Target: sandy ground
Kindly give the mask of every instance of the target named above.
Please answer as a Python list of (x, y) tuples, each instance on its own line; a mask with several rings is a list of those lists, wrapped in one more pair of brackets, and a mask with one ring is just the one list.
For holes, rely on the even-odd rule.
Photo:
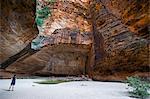
[(17, 79), (16, 85), (14, 91), (7, 91), (10, 83), (10, 80), (6, 80), (6, 79), (4, 80), (0, 80), (0, 99), (135, 99), (129, 97), (127, 91), (127, 85), (123, 83), (105, 82), (87, 81), (81, 81), (67, 82), (58, 84), (50, 85), (45, 85), (33, 83), (36, 81), (40, 81), (40, 79)]

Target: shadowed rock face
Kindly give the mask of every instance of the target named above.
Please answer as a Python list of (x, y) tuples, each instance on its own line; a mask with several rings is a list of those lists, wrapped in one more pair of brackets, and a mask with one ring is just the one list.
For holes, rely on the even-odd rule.
[[(148, 4), (146, 0), (92, 0), (66, 0), (65, 2), (60, 0), (56, 0), (54, 4), (48, 3), (48, 0), (38, 0), (39, 4), (36, 8), (40, 9), (45, 6), (49, 6), (51, 13), (52, 14), (45, 19), (42, 26), (38, 26), (39, 33), (36, 38), (33, 39), (34, 35), (33, 30), (29, 32), (30, 36), (22, 35), (21, 37), (24, 37), (28, 40), (22, 44), (26, 44), (25, 45), (31, 42), (31, 47), (38, 51), (35, 53), (30, 50), (30, 52), (25, 54), (8, 67), (6, 70), (20, 73), (24, 73), (44, 75), (56, 74), (67, 75), (77, 75), (87, 73), (95, 80), (118, 80), (125, 79), (126, 76), (136, 75), (143, 76), (147, 76), (149, 71), (149, 51), (148, 16)], [(13, 49), (8, 49), (11, 47), (9, 43), (6, 43), (7, 47), (4, 48), (9, 52), (8, 55), (4, 55), (5, 50), (1, 51), (3, 56), (7, 56), (7, 58), (3, 58), (5, 61), (10, 56), (14, 55), (17, 51)], [(16, 20), (3, 20), (2, 16), (1, 21), (8, 24), (4, 29), (10, 26), (13, 32), (17, 30), (13, 29), (11, 23)], [(21, 44), (19, 46), (17, 41), (13, 43), (20, 47), (19, 51), (25, 47)], [(9, 13), (13, 13), (12, 8), (6, 8), (1, 10), (4, 13), (6, 9), (10, 9)], [(26, 4), (32, 3), (27, 0), (23, 2)], [(2, 38), (7, 37), (7, 35), (2, 32), (3, 33)], [(17, 38), (21, 36), (16, 36), (15, 32), (11, 37), (15, 36)], [(23, 21), (17, 21), (16, 24), (18, 24)], [(27, 13), (26, 15), (30, 18), (30, 14)], [(7, 1), (3, 4), (11, 3)], [(31, 26), (26, 28), (33, 29)], [(12, 41), (9, 37), (8, 42)], [(23, 26), (21, 24), (20, 28), (23, 28)], [(21, 11), (25, 11), (22, 8)], [(21, 13), (25, 14), (24, 12)], [(30, 9), (30, 7), (27, 8)], [(16, 28), (19, 29), (19, 27)]]
[(28, 57), (25, 56), (20, 58), (14, 63), (5, 70), (10, 71), (11, 71), (19, 73), (25, 73), (43, 75), (50, 75), (54, 74), (59, 75), (78, 75), (84, 73), (85, 73), (86, 63), (88, 53), (90, 49), (90, 46), (85, 45), (65, 44), (57, 44), (59, 45), (46, 46), (39, 51), (32, 55)]
[(35, 6), (34, 2), (31, 1), (33, 0), (0, 0), (1, 4), (0, 15), (0, 27), (1, 31), (0, 32), (0, 47), (1, 45), (0, 52), (0, 61), (1, 63), (9, 59), (9, 57), (10, 57), (18, 53), (28, 45), (34, 37), (38, 34), (38, 29), (33, 26), (34, 24), (34, 20)]

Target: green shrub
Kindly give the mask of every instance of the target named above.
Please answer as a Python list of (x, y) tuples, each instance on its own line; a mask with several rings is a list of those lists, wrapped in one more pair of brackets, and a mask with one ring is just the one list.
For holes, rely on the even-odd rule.
[(45, 22), (42, 21), (44, 20), (38, 17), (35, 19), (35, 21), (38, 26), (43, 26), (41, 25)]
[[(38, 26), (42, 26), (42, 24), (43, 24), (45, 19), (48, 18), (49, 15), (51, 15), (51, 12), (49, 7), (47, 6), (45, 6), (45, 7), (41, 9), (37, 9), (36, 12), (36, 17), (35, 21), (37, 25)], [(55, 0), (48, 0), (46, 1), (52, 4), (53, 4), (57, 1)], [(36, 2), (36, 0), (33, 0), (33, 2)], [(37, 5), (35, 6), (38, 6), (38, 2)]]
[(37, 25), (40, 26), (42, 26), (43, 22), (44, 24), (44, 19), (48, 18), (48, 17), (50, 14), (50, 10), (46, 5), (45, 7), (41, 9), (36, 11), (36, 15), (37, 15), (35, 20)]
[(32, 2), (36, 2), (36, 0), (32, 0)]
[(130, 95), (133, 97), (144, 99), (146, 99), (150, 94), (149, 95), (148, 90), (150, 90), (150, 84), (144, 81), (143, 81), (138, 77), (128, 77), (126, 82), (128, 83), (128, 87), (129, 85), (132, 89), (132, 91), (128, 93), (132, 94)]
[(48, 18), (48, 17), (50, 13), (50, 9), (46, 6), (45, 7), (39, 10), (38, 9), (36, 13), (39, 15), (37, 16), (43, 19)]

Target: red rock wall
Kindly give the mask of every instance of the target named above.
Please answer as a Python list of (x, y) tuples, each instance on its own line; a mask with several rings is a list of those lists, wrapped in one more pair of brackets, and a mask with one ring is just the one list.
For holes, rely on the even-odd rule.
[[(130, 27), (135, 28), (133, 22), (129, 25), (126, 24), (125, 20), (128, 21), (132, 20), (128, 17), (121, 18), (123, 17), (122, 11), (124, 13), (129, 8), (135, 5), (135, 9), (138, 9), (144, 12), (137, 13), (139, 11), (132, 9), (128, 13), (132, 12), (136, 15), (132, 19), (137, 21), (134, 22), (140, 26), (138, 29), (142, 29), (146, 26), (148, 26), (147, 23), (148, 20), (144, 18), (143, 20), (142, 16), (147, 18), (147, 15), (143, 16), (144, 13), (147, 14), (145, 11), (147, 7), (147, 3), (145, 2), (141, 4), (138, 3), (138, 0), (130, 5), (127, 6), (130, 6), (126, 8), (122, 5), (125, 4), (129, 4), (129, 1), (125, 1), (121, 2), (123, 0), (114, 0), (114, 3), (111, 2), (111, 0), (102, 0), (102, 2), (96, 2), (95, 6), (96, 7), (92, 9), (96, 9), (98, 10), (95, 10), (96, 24), (97, 35), (102, 35), (104, 39), (103, 44), (104, 46), (105, 56), (97, 61), (96, 61), (93, 74), (93, 79), (100, 80), (110, 80), (125, 79), (126, 76), (136, 75), (140, 75), (147, 76), (150, 69), (149, 64), (149, 55), (148, 46), (149, 46), (146, 31), (144, 35), (141, 34), (140, 31), (132, 31)], [(146, 20), (144, 24), (144, 27), (142, 24), (138, 24), (138, 22), (144, 20)], [(136, 8), (141, 5), (145, 6), (142, 8)], [(139, 20), (136, 20), (137, 16), (140, 17)], [(98, 50), (102, 50), (100, 49), (95, 49)], [(120, 14), (115, 14), (118, 13)]]
[(149, 1), (147, 0), (129, 0), (131, 1), (125, 0), (101, 0), (102, 3), (106, 6), (108, 10), (112, 12), (116, 17), (120, 18), (125, 25), (129, 28), (129, 30), (138, 36), (143, 37), (141, 38), (149, 39), (148, 31), (149, 21), (148, 14), (149, 16)]
[[(32, 47), (33, 49), (37, 49), (40, 47), (42, 47), (48, 44), (68, 43), (83, 44), (87, 44), (87, 45), (92, 43), (91, 39), (92, 31), (92, 26), (90, 20), (87, 15), (88, 15), (88, 12), (91, 0), (63, 0), (54, 0), (54, 3), (51, 2), (47, 0), (37, 0), (37, 12), (42, 9), (46, 7), (48, 7), (50, 12), (49, 16), (45, 19), (44, 20), (42, 25), (40, 26), (38, 26), (39, 34), (35, 40), (33, 40)], [(37, 44), (34, 44), (39, 41), (39, 36), (43, 36), (49, 39), (55, 39), (51, 41), (50, 40), (45, 42), (40, 40), (41, 43)], [(62, 32), (57, 33), (58, 30)], [(37, 18), (39, 15), (40, 14), (37, 14)], [(74, 38), (75, 40), (73, 41), (72, 39)]]

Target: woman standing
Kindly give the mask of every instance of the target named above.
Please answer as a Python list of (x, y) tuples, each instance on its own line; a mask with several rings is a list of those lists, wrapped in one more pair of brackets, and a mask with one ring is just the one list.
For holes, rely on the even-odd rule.
[(12, 78), (12, 80), (10, 85), (9, 90), (11, 90), (11, 87), (13, 92), (16, 81), (16, 76), (15, 74)]

